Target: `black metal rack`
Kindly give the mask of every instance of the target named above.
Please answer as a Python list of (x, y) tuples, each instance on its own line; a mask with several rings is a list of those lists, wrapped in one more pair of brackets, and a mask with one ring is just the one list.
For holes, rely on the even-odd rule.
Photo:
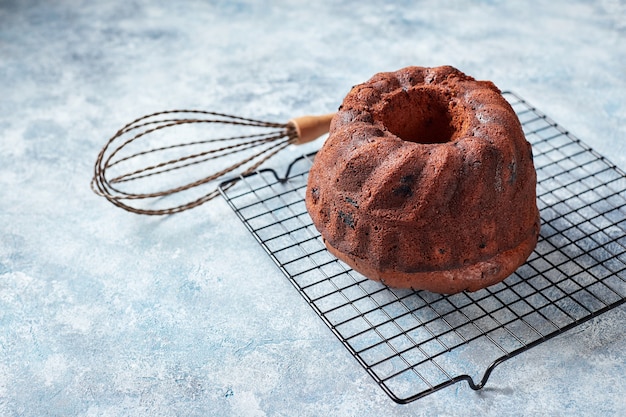
[(526, 263), (503, 282), (480, 291), (448, 296), (419, 291), (393, 289), (367, 279), (350, 269), (327, 251), (305, 208), (304, 199), (308, 171), (315, 154), (300, 157), (291, 164), (284, 179), (268, 169), (223, 184), (220, 190), (235, 212), (302, 296), (356, 359), (395, 402), (407, 403), (461, 381), (467, 381), (472, 389), (482, 388), (497, 365), (625, 302), (626, 298), (626, 174), (517, 95), (504, 93), (521, 120), (527, 138), (533, 146), (538, 182), (537, 188), (542, 227), (538, 245)]

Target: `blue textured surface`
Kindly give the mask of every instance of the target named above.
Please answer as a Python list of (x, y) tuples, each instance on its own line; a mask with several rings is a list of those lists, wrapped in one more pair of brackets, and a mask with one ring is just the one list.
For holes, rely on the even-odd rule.
[[(82, 415), (89, 416), (158, 415), (336, 415), (626, 415), (625, 307), (618, 308), (497, 367), (485, 390), (476, 393), (461, 383), (406, 406), (394, 405), (310, 309), (221, 199), (189, 212), (166, 218), (147, 218), (123, 212), (93, 194), (89, 188), (94, 159), (107, 137), (133, 118), (157, 110), (180, 107), (211, 109), (281, 122), (294, 115), (333, 111), (351, 86), (378, 72), (414, 65), (451, 64), (474, 76), (515, 91), (626, 170), (626, 6), (623, 1), (465, 2), (399, 2), (384, 6), (371, 1), (337, 3), (327, 0), (304, 6), (301, 2), (105, 1), (0, 1), (0, 416)], [(285, 152), (269, 165), (280, 168), (300, 153), (320, 147), (318, 142)]]

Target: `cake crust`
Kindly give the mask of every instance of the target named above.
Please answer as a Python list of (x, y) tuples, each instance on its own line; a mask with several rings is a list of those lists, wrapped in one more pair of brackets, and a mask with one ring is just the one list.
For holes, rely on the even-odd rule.
[(388, 286), (398, 288), (410, 288), (418, 290), (425, 290), (437, 293), (452, 294), (464, 291), (474, 292), (500, 282), (513, 273), (528, 257), (536, 246), (539, 227), (539, 219), (535, 230), (522, 242), (515, 248), (499, 253), (488, 259), (472, 264), (453, 269), (444, 270), (407, 272), (393, 269), (381, 270), (373, 269), (370, 263), (347, 253), (341, 252), (324, 240), (326, 246), (330, 253), (350, 266), (356, 271), (372, 280), (379, 281)]

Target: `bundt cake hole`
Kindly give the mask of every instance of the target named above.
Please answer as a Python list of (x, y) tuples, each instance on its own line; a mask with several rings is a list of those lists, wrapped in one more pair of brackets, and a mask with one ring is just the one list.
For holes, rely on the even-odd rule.
[(449, 110), (450, 99), (444, 92), (438, 89), (421, 87), (409, 89), (392, 95), (385, 100), (383, 107), (379, 114), (380, 119), (389, 132), (406, 141), (421, 143), (443, 143), (453, 141), (457, 135), (453, 116)]

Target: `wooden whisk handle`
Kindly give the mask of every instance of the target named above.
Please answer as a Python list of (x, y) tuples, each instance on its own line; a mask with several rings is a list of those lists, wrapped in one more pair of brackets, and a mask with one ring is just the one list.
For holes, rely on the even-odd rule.
[(288, 125), (293, 126), (296, 130), (298, 137), (294, 143), (297, 144), (303, 144), (314, 140), (318, 138), (329, 131), (331, 121), (335, 113), (325, 114), (326, 115), (312, 116), (308, 115), (295, 118), (288, 121)]

